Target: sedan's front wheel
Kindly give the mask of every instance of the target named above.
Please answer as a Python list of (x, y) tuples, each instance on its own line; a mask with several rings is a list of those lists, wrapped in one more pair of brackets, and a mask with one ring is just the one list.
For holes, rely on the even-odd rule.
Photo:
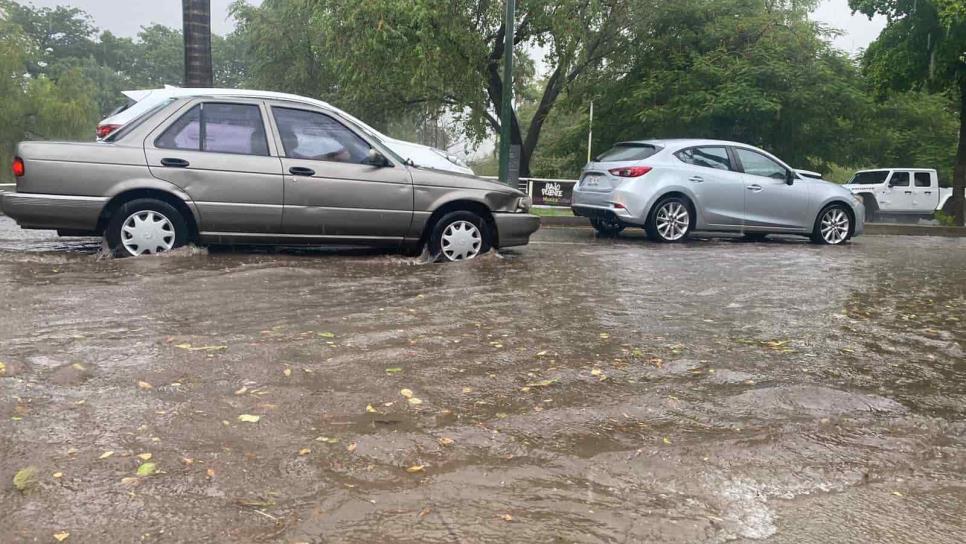
[(186, 244), (188, 237), (188, 227), (180, 212), (168, 203), (153, 199), (138, 199), (124, 204), (113, 213), (105, 231), (105, 237), (109, 247), (116, 257), (124, 257), (163, 253)]
[(432, 255), (453, 262), (470, 260), (489, 250), (492, 244), (489, 231), (483, 218), (469, 211), (455, 211), (445, 215), (435, 224), (429, 240), (429, 248)]
[(669, 243), (683, 241), (689, 236), (693, 228), (694, 220), (689, 203), (683, 198), (673, 196), (660, 201), (655, 207), (646, 223), (645, 229), (650, 239), (661, 242)]
[(839, 245), (844, 243), (850, 239), (852, 235), (852, 220), (850, 215), (843, 205), (837, 204), (832, 204), (822, 210), (819, 214), (815, 224), (811, 238), (813, 242), (825, 245)]

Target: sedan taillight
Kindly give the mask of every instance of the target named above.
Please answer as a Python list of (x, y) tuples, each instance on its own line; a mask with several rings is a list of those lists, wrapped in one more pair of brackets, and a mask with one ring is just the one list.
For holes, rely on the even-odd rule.
[(609, 173), (615, 176), (628, 178), (635, 177), (639, 177), (644, 175), (651, 171), (653, 167), (647, 166), (636, 166), (632, 167), (623, 167), (609, 170)]
[(97, 126), (96, 131), (97, 138), (102, 139), (107, 136), (115, 130), (123, 126), (119, 124), (103, 124)]
[(15, 157), (12, 164), (12, 171), (15, 177), (21, 177), (25, 175), (25, 164), (22, 158), (19, 157)]

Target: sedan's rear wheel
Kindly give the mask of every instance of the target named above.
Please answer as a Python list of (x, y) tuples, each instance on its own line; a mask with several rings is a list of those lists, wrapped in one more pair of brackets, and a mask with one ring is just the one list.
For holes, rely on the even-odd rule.
[(654, 208), (646, 224), (645, 229), (650, 239), (661, 242), (668, 243), (683, 241), (688, 237), (693, 229), (694, 220), (689, 203), (682, 197), (669, 197), (659, 202)]
[(113, 254), (118, 257), (136, 256), (162, 253), (184, 245), (188, 238), (188, 227), (180, 212), (168, 203), (153, 199), (138, 199), (124, 204), (113, 213), (105, 231), (105, 237)]
[(485, 222), (480, 216), (468, 211), (456, 211), (444, 215), (434, 226), (429, 242), (430, 253), (434, 256), (452, 262), (464, 261), (473, 259), (489, 250), (492, 244), (489, 232)]
[(837, 204), (832, 204), (821, 211), (816, 221), (811, 238), (816, 243), (826, 245), (839, 245), (849, 240), (852, 235), (852, 219), (848, 212), (843, 205)]

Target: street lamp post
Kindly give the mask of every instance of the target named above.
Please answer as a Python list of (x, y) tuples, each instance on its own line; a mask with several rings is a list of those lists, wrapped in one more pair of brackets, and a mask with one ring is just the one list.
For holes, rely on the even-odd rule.
[(515, 0), (506, 0), (504, 59), (501, 112), (501, 126), (499, 152), (499, 178), (501, 182), (508, 184), (512, 183), (511, 174), (511, 141), (513, 82), (513, 51), (515, 31)]

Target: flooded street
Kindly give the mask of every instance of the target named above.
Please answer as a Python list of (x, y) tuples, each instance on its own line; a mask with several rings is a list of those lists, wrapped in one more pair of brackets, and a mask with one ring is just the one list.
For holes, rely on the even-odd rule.
[(421, 265), (406, 256), (366, 251), (182, 251), (158, 258), (100, 259), (97, 240), (58, 239), (45, 232), (25, 231), (0, 218), (0, 530), (0, 542), (53, 542), (56, 534), (70, 533), (67, 542), (385, 542), (962, 543), (966, 532), (966, 238), (865, 236), (846, 247), (819, 247), (791, 238), (758, 243), (709, 238), (671, 247), (648, 243), (635, 234), (595, 241), (589, 229), (543, 229), (531, 245), (458, 265)]

